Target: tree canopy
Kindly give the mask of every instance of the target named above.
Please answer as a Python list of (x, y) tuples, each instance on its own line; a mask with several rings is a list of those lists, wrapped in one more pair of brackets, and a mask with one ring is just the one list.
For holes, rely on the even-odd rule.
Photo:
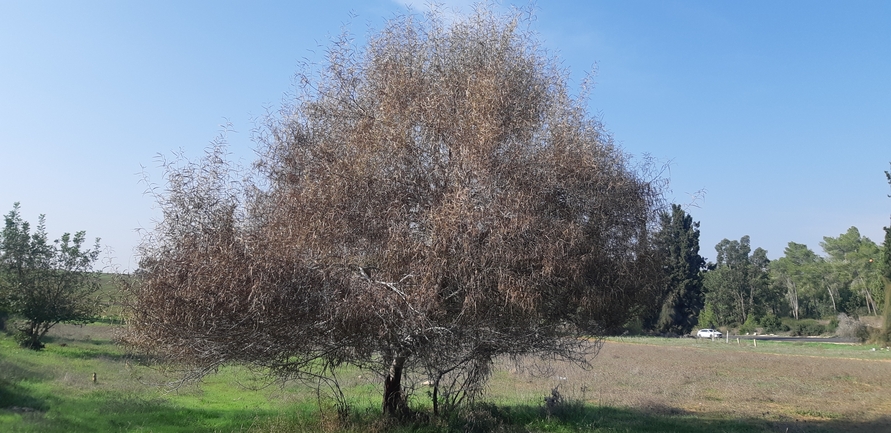
[(632, 165), (598, 121), (587, 113), (583, 99), (571, 96), (560, 64), (537, 46), (521, 15), (499, 16), (481, 8), (467, 17), (448, 22), (439, 14), (393, 19), (361, 49), (341, 38), (328, 49), (328, 61), (320, 71), (302, 70), (297, 100), (271, 120), (259, 136), (261, 145), (251, 180), (237, 181), (221, 146), (213, 147), (202, 162), (169, 165), (166, 191), (158, 196), (164, 218), (141, 246), (140, 280), (132, 289), (128, 341), (138, 347), (199, 367), (204, 372), (231, 361), (249, 363), (289, 377), (320, 377), (345, 362), (379, 372), (384, 382), (383, 410), (394, 415), (406, 410), (401, 380), (405, 371), (433, 380), (433, 407), (457, 404), (479, 391), (494, 358), (501, 355), (559, 356), (582, 363), (598, 345), (578, 338), (618, 330), (641, 305), (653, 299), (661, 276), (659, 257), (651, 240), (660, 201), (660, 179)]
[(33, 233), (30, 224), (22, 219), (19, 203), (15, 203), (12, 210), (4, 217), (5, 223), (0, 239), (0, 305), (26, 320), (19, 329), (22, 345), (35, 350), (43, 347), (41, 340), (52, 327), (61, 322), (83, 323), (92, 319), (99, 306), (98, 300), (93, 296), (98, 289), (98, 272), (92, 269), (100, 253), (98, 237), (93, 249), (83, 249), (86, 238), (85, 232), (65, 233), (59, 240), (49, 243), (42, 214)]
[(882, 262), (888, 257), (887, 246), (880, 246), (860, 233), (855, 226), (845, 232), (835, 237), (826, 236), (821, 243), (825, 256), (819, 255), (802, 243), (789, 242), (782, 257), (769, 262), (763, 249), (752, 250), (747, 236), (737, 241), (724, 240), (715, 247), (718, 253), (718, 264), (705, 275), (706, 306), (704, 310), (706, 322), (718, 325), (742, 324), (752, 318), (753, 327), (766, 317), (790, 316), (795, 319), (835, 317), (842, 313), (850, 317), (881, 314), (886, 299), (882, 274), (886, 268)]
[(759, 248), (752, 251), (749, 236), (743, 236), (739, 241), (724, 239), (716, 245), (717, 261), (715, 269), (705, 274), (704, 283), (706, 294), (706, 301), (710, 306), (717, 323), (743, 323), (752, 315), (760, 314), (766, 300), (774, 296), (770, 292), (769, 280), (767, 272), (770, 264), (766, 250)]
[[(823, 273), (825, 267), (821, 266), (824, 262), (822, 258), (812, 251), (806, 245), (790, 242), (784, 251), (784, 256), (771, 263), (771, 272), (774, 277), (786, 290), (786, 296), (793, 319), (799, 319), (802, 308), (801, 301), (812, 298), (821, 292), (824, 284)], [(828, 291), (833, 307), (838, 297), (829, 286)]]
[(861, 307), (865, 308), (867, 314), (878, 314), (878, 306), (883, 304), (884, 294), (884, 288), (881, 279), (881, 267), (879, 263), (881, 252), (880, 247), (867, 237), (861, 235), (857, 227), (850, 227), (848, 231), (836, 237), (825, 237), (821, 245), (828, 256), (827, 260), (836, 279), (840, 281), (851, 293), (849, 304), (842, 307), (849, 311), (853, 311)]

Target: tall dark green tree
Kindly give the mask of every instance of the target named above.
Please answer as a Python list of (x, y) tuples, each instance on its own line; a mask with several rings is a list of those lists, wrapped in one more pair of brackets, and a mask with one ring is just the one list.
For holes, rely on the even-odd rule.
[[(885, 234), (882, 251), (881, 269), (884, 286), (884, 292), (883, 329), (882, 338), (886, 344), (891, 340), (891, 223), (889, 226), (884, 228)], [(891, 171), (886, 171), (885, 174), (890, 186), (891, 184)]]
[[(891, 288), (891, 225), (888, 227), (884, 227), (885, 235), (882, 250), (882, 258), (881, 262), (882, 266), (882, 273), (886, 287), (886, 305), (891, 299), (887, 290)], [(884, 171), (890, 187), (891, 185), (891, 171)]]
[[(891, 341), (891, 226), (884, 227), (885, 233), (882, 252), (882, 277), (884, 285), (884, 297), (883, 322), (882, 343), (886, 344)], [(891, 181), (891, 175), (889, 175), (889, 181)]]
[(0, 303), (12, 313), (25, 319), (19, 326), (22, 346), (36, 350), (43, 347), (41, 340), (52, 327), (61, 322), (84, 323), (92, 319), (96, 313), (99, 303), (94, 295), (99, 287), (98, 281), (99, 273), (92, 268), (99, 255), (98, 237), (93, 249), (84, 249), (86, 237), (83, 231), (73, 234), (66, 233), (59, 239), (50, 244), (46, 233), (43, 214), (32, 234), (30, 224), (22, 219), (19, 203), (15, 203), (13, 209), (5, 217), (5, 225), (0, 235)]
[(660, 213), (661, 228), (657, 236), (657, 244), (664, 257), (666, 279), (664, 297), (654, 328), (656, 331), (664, 333), (688, 334), (697, 323), (698, 316), (704, 305), (704, 297), (702, 289), (702, 273), (707, 262), (699, 255), (699, 224), (677, 204), (673, 204), (670, 212)]

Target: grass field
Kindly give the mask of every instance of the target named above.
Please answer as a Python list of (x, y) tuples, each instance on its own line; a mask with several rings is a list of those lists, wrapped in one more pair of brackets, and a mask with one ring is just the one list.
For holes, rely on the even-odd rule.
[[(380, 386), (378, 378), (358, 370), (345, 370), (341, 376), (353, 409), (350, 420), (339, 420), (327, 401), (319, 401), (312, 389), (295, 383), (271, 385), (245, 368), (230, 367), (208, 377), (200, 386), (170, 387), (173, 376), (139, 363), (113, 342), (114, 325), (95, 324), (81, 327), (61, 325), (52, 332), (45, 351), (35, 352), (18, 348), (10, 336), (0, 336), (0, 432), (261, 432), (314, 431), (513, 432), (782, 432), (891, 431), (891, 351), (871, 346), (761, 342), (755, 348), (750, 340), (739, 345), (691, 339), (630, 338), (608, 340), (588, 371), (562, 363), (522, 359), (518, 363), (500, 362), (484, 401), (459, 416), (417, 424), (393, 425), (379, 417)], [(565, 400), (548, 412), (542, 403), (555, 387)], [(420, 409), (430, 406), (426, 388), (418, 387), (411, 402)]]
[(629, 338), (608, 341), (596, 359), (592, 371), (582, 371), (567, 365), (555, 364), (550, 382), (522, 380), (522, 375), (501, 374), (501, 383), (493, 386), (491, 397), (502, 395), (506, 399), (532, 395), (545, 384), (560, 382), (563, 393), (594, 406), (633, 409), (648, 415), (664, 415), (673, 419), (690, 420), (693, 425), (723, 420), (734, 420), (768, 431), (855, 431), (891, 431), (891, 351), (870, 346), (809, 343), (759, 342), (756, 348), (751, 341), (740, 344), (689, 339)]

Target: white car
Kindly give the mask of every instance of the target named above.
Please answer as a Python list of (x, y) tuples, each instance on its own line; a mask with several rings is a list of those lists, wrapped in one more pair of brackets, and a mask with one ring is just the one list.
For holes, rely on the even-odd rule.
[(700, 329), (697, 333), (697, 337), (702, 338), (721, 338), (723, 334), (719, 331), (712, 329)]

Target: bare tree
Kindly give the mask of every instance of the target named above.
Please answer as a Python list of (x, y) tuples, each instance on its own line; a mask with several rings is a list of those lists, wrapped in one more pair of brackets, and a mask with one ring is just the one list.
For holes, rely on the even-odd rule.
[(598, 336), (621, 327), (643, 302), (652, 299), (661, 268), (650, 239), (658, 209), (661, 181), (635, 169), (596, 119), (587, 115), (583, 98), (573, 98), (567, 90), (565, 72), (539, 47), (521, 15), (498, 16), (484, 8), (449, 24), (435, 10), (422, 19), (407, 17), (391, 21), (360, 50), (341, 38), (329, 50), (329, 62), (317, 75), (306, 71), (296, 102), (271, 121), (260, 137), (260, 156), (251, 182), (234, 182), (220, 146), (214, 147), (202, 163), (169, 166), (167, 192), (159, 196), (165, 217), (142, 247), (141, 283), (133, 287), (129, 342), (209, 370), (228, 362), (247, 362), (286, 376), (318, 377), (345, 362), (374, 370), (383, 377), (383, 412), (396, 416), (408, 410), (401, 380), (408, 373), (426, 375), (434, 384), (434, 407), (457, 405), (480, 392), (495, 356), (531, 354), (572, 359), (584, 365), (599, 346)]

